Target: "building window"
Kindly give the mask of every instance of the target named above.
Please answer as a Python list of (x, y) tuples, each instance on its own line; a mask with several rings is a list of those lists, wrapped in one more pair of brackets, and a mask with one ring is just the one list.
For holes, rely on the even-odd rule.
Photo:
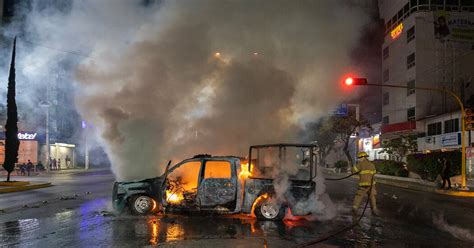
[(458, 118), (454, 119), (448, 120), (444, 122), (444, 133), (448, 133), (457, 132), (459, 131), (459, 119)]
[(389, 46), (388, 46), (384, 48), (383, 51), (383, 59), (387, 59), (389, 56)]
[(415, 107), (411, 107), (413, 108), (409, 108), (407, 111), (407, 117), (408, 121), (412, 121), (415, 120)]
[(408, 43), (415, 38), (415, 28), (414, 26), (408, 30), (406, 34), (407, 34), (407, 43)]
[(389, 92), (385, 92), (383, 95), (383, 105), (388, 105), (389, 103)]
[(441, 122), (436, 122), (438, 123), (434, 123), (428, 124), (427, 128), (428, 130), (428, 136), (438, 135), (442, 133), (441, 128)]
[(384, 125), (385, 124), (388, 124), (389, 122), (389, 116), (384, 116), (382, 121)]
[(389, 81), (389, 69), (385, 69), (387, 70), (384, 70), (383, 75), (383, 81), (385, 82)]
[(409, 69), (414, 66), (415, 66), (415, 54), (414, 52), (408, 56), (407, 57), (407, 69)]
[(411, 95), (415, 93), (415, 80), (411, 80), (407, 82), (407, 96)]

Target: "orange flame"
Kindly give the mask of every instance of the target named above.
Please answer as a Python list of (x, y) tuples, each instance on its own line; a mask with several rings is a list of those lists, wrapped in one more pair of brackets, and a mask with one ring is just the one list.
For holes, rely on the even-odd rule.
[(184, 198), (182, 194), (182, 192), (172, 192), (171, 190), (167, 190), (166, 193), (166, 198), (168, 203), (175, 204), (179, 204)]
[(261, 201), (265, 199), (269, 198), (269, 194), (267, 193), (266, 193), (262, 195), (257, 198), (254, 202), (251, 209), (251, 215), (252, 217), (256, 217), (254, 211), (257, 204)]
[[(239, 174), (239, 178), (242, 179), (247, 179), (248, 177), (252, 176), (252, 172), (250, 171), (249, 170), (248, 162), (241, 162), (241, 172)], [(253, 168), (253, 163), (252, 166)]]

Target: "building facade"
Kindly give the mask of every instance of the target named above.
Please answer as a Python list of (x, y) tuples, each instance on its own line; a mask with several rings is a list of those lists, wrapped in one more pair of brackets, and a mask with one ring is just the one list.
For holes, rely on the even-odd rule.
[(448, 94), (426, 90), (415, 90), (414, 87), (421, 87), (440, 88), (452, 91), (467, 105), (473, 105), (474, 99), (474, 0), (379, 0), (379, 9), (381, 18), (385, 20), (385, 35), (382, 56), (382, 66), (383, 84), (406, 86), (409, 89), (401, 89), (384, 87), (382, 93), (382, 139), (390, 138), (402, 134), (425, 133), (425, 128), (422, 121), (428, 117), (459, 110), (459, 106), (455, 99)]

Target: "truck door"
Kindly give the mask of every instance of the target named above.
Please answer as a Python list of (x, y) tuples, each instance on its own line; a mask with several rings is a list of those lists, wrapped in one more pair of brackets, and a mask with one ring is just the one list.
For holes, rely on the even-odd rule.
[(203, 166), (204, 170), (203, 178), (198, 190), (198, 196), (201, 207), (209, 207), (228, 204), (234, 201), (236, 197), (236, 193), (237, 183), (236, 174), (230, 161), (226, 161), (206, 160)]

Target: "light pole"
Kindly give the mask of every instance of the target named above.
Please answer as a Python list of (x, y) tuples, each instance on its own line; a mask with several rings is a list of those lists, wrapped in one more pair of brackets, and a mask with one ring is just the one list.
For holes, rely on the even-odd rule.
[(344, 83), (349, 86), (354, 85), (369, 86), (373, 86), (393, 88), (402, 88), (406, 89), (411, 88), (418, 90), (435, 91), (435, 92), (446, 93), (450, 95), (455, 98), (461, 109), (461, 145), (462, 159), (461, 172), (462, 170), (461, 179), (462, 189), (466, 189), (466, 160), (465, 129), (465, 125), (464, 121), (465, 117), (465, 111), (464, 106), (460, 98), (453, 91), (442, 88), (418, 87), (410, 87), (398, 85), (382, 84), (373, 84), (368, 82), (366, 78), (347, 78)]
[(50, 105), (49, 98), (49, 82), (47, 83), (46, 92), (46, 101), (41, 103), (40, 106), (45, 108), (46, 110), (46, 128), (45, 126), (46, 150), (45, 152), (46, 156), (46, 162), (45, 164), (47, 173), (51, 172), (50, 171), (50, 149), (49, 130), (49, 109)]
[(83, 129), (84, 129), (85, 137), (85, 152), (84, 150), (85, 156), (85, 170), (88, 170), (89, 168), (89, 155), (88, 140), (88, 136), (87, 125), (86, 121), (83, 120), (81, 124)]

